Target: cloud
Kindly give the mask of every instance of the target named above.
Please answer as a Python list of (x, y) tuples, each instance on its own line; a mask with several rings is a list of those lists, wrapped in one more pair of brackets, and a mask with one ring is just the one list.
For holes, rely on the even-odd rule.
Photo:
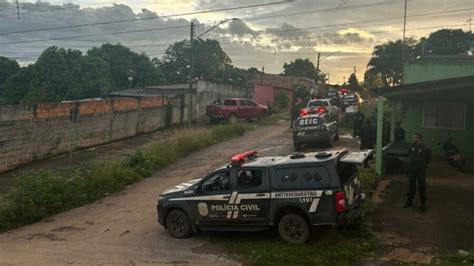
[(242, 36), (247, 34), (250, 35), (255, 35), (258, 33), (257, 32), (253, 30), (244, 22), (240, 20), (235, 20), (237, 21), (233, 21), (229, 24), (228, 31), (233, 35)]

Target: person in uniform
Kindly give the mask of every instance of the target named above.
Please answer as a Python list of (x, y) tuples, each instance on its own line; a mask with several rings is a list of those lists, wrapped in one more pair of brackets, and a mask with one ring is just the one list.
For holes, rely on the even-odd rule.
[(362, 135), (361, 134), (361, 133), (365, 116), (359, 109), (354, 115), (354, 122), (353, 137), (355, 138)]
[[(366, 120), (366, 125), (362, 127), (360, 135), (361, 137), (361, 141), (360, 150), (371, 149), (375, 148), (374, 147), (375, 141), (375, 132), (374, 127), (369, 119)], [(372, 155), (369, 159), (365, 160), (364, 165), (365, 168), (369, 168), (368, 161), (372, 159)]]
[(415, 133), (413, 136), (413, 141), (408, 151), (409, 162), (408, 163), (407, 175), (409, 179), (409, 189), (407, 195), (407, 200), (403, 207), (406, 208), (413, 206), (413, 200), (416, 190), (417, 185), (420, 198), (421, 204), (421, 210), (422, 212), (426, 211), (426, 203), (425, 205), (427, 199), (426, 194), (426, 172), (427, 168), (431, 161), (431, 152), (422, 142), (423, 137), (421, 133)]
[(295, 122), (299, 115), (300, 104), (299, 104), (296, 102), (295, 102), (291, 109), (291, 121), (290, 128), (293, 128)]
[(406, 133), (404, 129), (401, 126), (399, 122), (397, 122), (395, 126), (395, 141), (398, 142), (405, 142), (405, 137)]

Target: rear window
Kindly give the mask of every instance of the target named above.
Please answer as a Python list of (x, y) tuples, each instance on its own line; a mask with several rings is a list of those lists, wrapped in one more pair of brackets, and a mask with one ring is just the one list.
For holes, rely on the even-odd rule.
[(342, 162), (338, 162), (337, 167), (337, 172), (341, 182), (341, 184), (344, 184), (354, 176), (357, 175), (357, 168), (355, 164)]
[(235, 106), (237, 105), (236, 100), (224, 100), (224, 105), (227, 106)]
[(309, 102), (309, 106), (327, 106), (329, 105), (327, 101), (320, 101), (316, 100), (318, 101), (313, 101)]
[(331, 179), (329, 173), (326, 168), (321, 166), (322, 167), (312, 167), (290, 168), (282, 168), (276, 170), (276, 175), (278, 187), (283, 188), (309, 188), (322, 188), (327, 187), (331, 185)]

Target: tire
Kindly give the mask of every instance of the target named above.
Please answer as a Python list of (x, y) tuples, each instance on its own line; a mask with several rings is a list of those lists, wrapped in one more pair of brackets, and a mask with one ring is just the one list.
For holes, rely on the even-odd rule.
[(237, 121), (237, 116), (235, 114), (231, 114), (229, 117), (229, 120), (228, 120), (230, 124), (235, 124)]
[(283, 241), (290, 244), (303, 244), (309, 239), (311, 232), (310, 228), (307, 222), (304, 218), (299, 215), (295, 214), (285, 214), (280, 220), (278, 224), (278, 228), (279, 234)]
[(173, 210), (167, 215), (166, 220), (166, 227), (168, 231), (171, 235), (172, 236), (176, 238), (187, 238), (191, 236), (193, 231), (188, 216), (183, 211), (179, 210)]

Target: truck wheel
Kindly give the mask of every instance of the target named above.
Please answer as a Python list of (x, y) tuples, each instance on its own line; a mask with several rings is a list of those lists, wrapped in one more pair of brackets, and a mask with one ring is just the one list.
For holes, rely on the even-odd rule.
[(183, 211), (179, 210), (174, 210), (170, 212), (166, 218), (166, 227), (169, 232), (173, 237), (178, 238), (185, 238), (190, 237), (192, 233), (192, 229), (188, 216)]
[(287, 214), (281, 218), (279, 222), (278, 227), (279, 234), (283, 241), (292, 244), (303, 244), (309, 239), (311, 231), (309, 226), (305, 219), (299, 215), (295, 214)]
[(232, 124), (233, 124), (237, 122), (237, 116), (235, 114), (231, 114), (229, 117), (229, 123)]

